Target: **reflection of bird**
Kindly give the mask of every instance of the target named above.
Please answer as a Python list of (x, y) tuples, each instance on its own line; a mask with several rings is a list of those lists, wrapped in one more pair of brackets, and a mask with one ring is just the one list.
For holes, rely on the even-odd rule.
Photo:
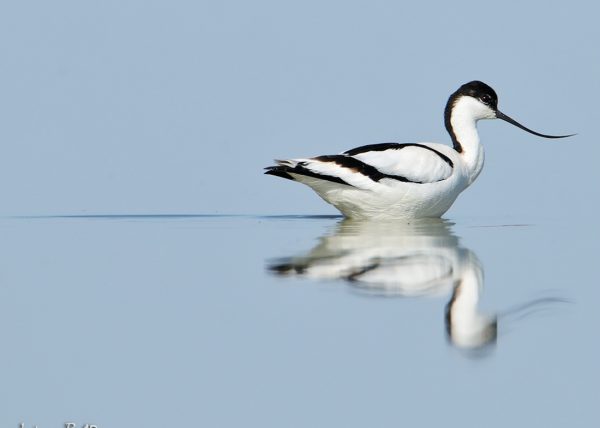
[(561, 138), (569, 136), (549, 136), (532, 131), (499, 111), (497, 107), (498, 98), (494, 90), (483, 82), (475, 81), (463, 85), (449, 97), (445, 110), (445, 126), (452, 139), (453, 147), (431, 143), (410, 143), (406, 144), (390, 143), (363, 146), (335, 155), (277, 161), (277, 165), (266, 168), (266, 173), (300, 182), (309, 186), (326, 201), (332, 204), (347, 217), (360, 219), (377, 218), (416, 218), (439, 217), (447, 211), (460, 193), (474, 181), (481, 171), (484, 161), (484, 152), (479, 140), (476, 124), (480, 119), (502, 119), (532, 134), (547, 138)]
[(346, 279), (362, 291), (384, 295), (417, 296), (448, 293), (457, 279), (458, 268), (467, 251), (458, 247), (458, 239), (450, 233), (449, 224), (444, 221), (433, 219), (410, 224), (348, 220), (341, 222), (335, 234), (321, 238), (320, 242), (308, 255), (286, 259), (271, 265), (270, 269), (281, 275), (298, 274), (309, 278), (330, 279)]
[[(452, 295), (446, 309), (446, 330), (453, 345), (463, 349), (477, 349), (495, 343), (497, 335), (497, 315), (482, 313), (478, 307), (483, 286), (483, 269), (475, 254), (469, 250), (459, 246), (459, 240), (451, 231), (451, 224), (443, 220), (429, 219), (405, 224), (394, 222), (380, 222), (343, 220), (334, 234), (322, 237), (318, 245), (305, 255), (281, 259), (269, 264), (268, 269), (275, 274), (283, 276), (298, 276), (316, 279), (344, 279), (360, 292), (388, 297), (395, 296), (407, 297)], [(540, 299), (520, 306), (501, 315), (516, 315), (532, 308), (559, 299)]]

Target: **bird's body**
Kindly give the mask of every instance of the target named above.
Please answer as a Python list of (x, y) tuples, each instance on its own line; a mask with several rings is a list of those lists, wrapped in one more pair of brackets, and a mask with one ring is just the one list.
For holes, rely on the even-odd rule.
[(371, 218), (416, 218), (439, 217), (447, 211), (458, 195), (469, 183), (468, 171), (460, 164), (460, 160), (450, 147), (432, 143), (410, 144), (390, 144), (364, 146), (339, 155), (283, 161), (278, 161), (279, 165), (272, 172), (282, 172), (290, 176), (295, 180), (307, 185), (326, 201), (333, 205), (347, 217), (360, 219)]
[(475, 81), (461, 86), (450, 98), (445, 110), (445, 124), (453, 142), (453, 147), (434, 143), (388, 143), (363, 146), (335, 155), (277, 161), (277, 166), (268, 167), (266, 173), (297, 181), (307, 185), (326, 201), (333, 205), (347, 217), (360, 219), (421, 218), (440, 217), (449, 209), (460, 193), (468, 187), (479, 175), (484, 163), (484, 154), (477, 130), (477, 120), (501, 118), (534, 134), (550, 138), (563, 137), (542, 135), (529, 130), (497, 110), (497, 97), (493, 89), (481, 82)]

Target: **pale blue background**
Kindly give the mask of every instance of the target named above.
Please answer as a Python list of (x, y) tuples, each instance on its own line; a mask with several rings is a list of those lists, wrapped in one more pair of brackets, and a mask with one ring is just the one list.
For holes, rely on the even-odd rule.
[(1, 95), (0, 213), (7, 214), (117, 213), (335, 213), (307, 189), (260, 173), (275, 158), (336, 153), (358, 145), (390, 141), (450, 141), (443, 127), (442, 111), (449, 94), (466, 81), (480, 78), (498, 91), (501, 109), (536, 130), (548, 133), (579, 132), (579, 137), (566, 141), (541, 140), (502, 122), (480, 124), (488, 161), (482, 176), (453, 209), (456, 214), (488, 215), (501, 209), (516, 214), (588, 211), (599, 146), (594, 140), (599, 112), (600, 78), (598, 8), (591, 2), (444, 2), (116, 1), (5, 2), (0, 11)]
[[(600, 94), (599, 8), (591, 2), (476, 2), (80, 1), (21, 1), (0, 5), (0, 338), (4, 347), (0, 357), (0, 426), (57, 427), (68, 420), (108, 427), (152, 426), (371, 427), (412, 426), (596, 426), (598, 421), (598, 282), (596, 269), (600, 238), (597, 225)], [(487, 358), (472, 361), (446, 344), (443, 328), (445, 298), (429, 300), (366, 299), (349, 292), (343, 282), (283, 281), (264, 272), (269, 260), (309, 251), (339, 220), (327, 218), (272, 218), (273, 214), (336, 214), (334, 210), (301, 185), (261, 174), (273, 158), (335, 153), (358, 145), (390, 141), (449, 141), (441, 116), (448, 95), (465, 81), (481, 79), (497, 89), (502, 110), (533, 129), (547, 133), (579, 133), (577, 137), (561, 141), (542, 140), (499, 121), (479, 125), (488, 158), (483, 174), (448, 213), (461, 242), (482, 260), (486, 275), (485, 307), (499, 310), (543, 294), (558, 295), (572, 302), (518, 325)], [(256, 214), (261, 216), (214, 218), (47, 218), (51, 215), (164, 214)], [(522, 223), (524, 227), (487, 227)]]

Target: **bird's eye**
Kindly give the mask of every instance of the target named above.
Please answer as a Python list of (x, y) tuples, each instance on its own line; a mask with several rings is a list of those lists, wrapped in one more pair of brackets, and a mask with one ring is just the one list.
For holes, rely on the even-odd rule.
[(486, 104), (490, 104), (491, 102), (491, 97), (489, 95), (485, 94), (480, 97), (480, 99), (481, 101)]

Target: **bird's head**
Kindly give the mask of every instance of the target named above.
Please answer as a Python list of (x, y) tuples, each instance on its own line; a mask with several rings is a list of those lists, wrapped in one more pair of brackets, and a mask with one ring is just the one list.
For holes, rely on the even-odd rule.
[(450, 127), (452, 118), (462, 118), (477, 121), (483, 119), (501, 119), (534, 135), (546, 138), (563, 138), (571, 136), (576, 134), (562, 135), (548, 135), (539, 133), (524, 126), (507, 115), (498, 110), (498, 98), (496, 92), (488, 85), (480, 81), (471, 81), (463, 85), (451, 95), (445, 108), (446, 127)]

